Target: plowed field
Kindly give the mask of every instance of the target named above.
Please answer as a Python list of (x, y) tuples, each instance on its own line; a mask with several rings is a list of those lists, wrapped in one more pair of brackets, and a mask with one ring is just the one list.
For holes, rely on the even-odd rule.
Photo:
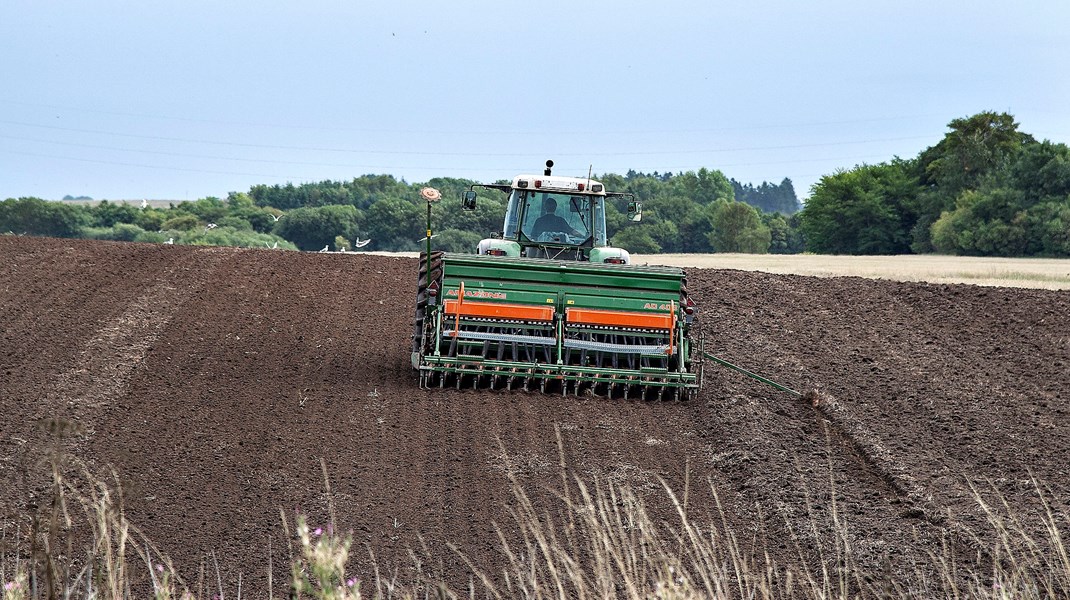
[[(338, 523), (388, 567), (409, 565), (407, 549), (425, 545), (447, 575), (465, 581), (464, 565), (445, 545), (452, 542), (483, 565), (501, 560), (494, 525), (509, 523), (509, 471), (542, 498), (559, 480), (558, 431), (570, 472), (610, 477), (647, 495), (655, 515), (673, 518), (657, 478), (680, 490), (689, 467), (694, 519), (718, 519), (706, 481), (721, 495), (730, 527), (744, 535), (761, 527), (774, 556), (790, 562), (797, 553), (784, 541), (795, 535), (809, 552), (833, 534), (832, 495), (863, 569), (911, 573), (946, 541), (965, 555), (976, 554), (990, 534), (970, 486), (1002, 496), (1028, 529), (1041, 509), (1032, 478), (1047, 486), (1054, 510), (1066, 512), (1070, 478), (1070, 293), (692, 269), (687, 273), (708, 351), (800, 389), (818, 388), (829, 394), (818, 408), (725, 369), (707, 364), (703, 389), (691, 403), (645, 402), (523, 393), (418, 389), (408, 356), (416, 259), (0, 237), (0, 511), (6, 524), (29, 524), (30, 505), (48, 502), (48, 477), (41, 463), (51, 439), (41, 420), (58, 416), (82, 427), (62, 444), (96, 468), (113, 465), (122, 478), (127, 513), (193, 581), (207, 552), (214, 551), (224, 578), (243, 573), (247, 589), (263, 588), (270, 536), (277, 583), (288, 573), (279, 513), (301, 511), (317, 524), (327, 520), (322, 460), (330, 477)], [(354, 562), (366, 569), (367, 552), (356, 550)]]

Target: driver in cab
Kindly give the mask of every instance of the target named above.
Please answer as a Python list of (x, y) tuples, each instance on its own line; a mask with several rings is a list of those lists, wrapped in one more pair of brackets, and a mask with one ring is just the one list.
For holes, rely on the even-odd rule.
[(550, 196), (543, 199), (542, 207), (543, 213), (535, 222), (532, 229), (532, 239), (539, 240), (545, 233), (565, 233), (572, 236), (581, 236), (582, 232), (577, 231), (571, 226), (567, 220), (561, 217), (556, 214), (557, 204), (556, 200)]

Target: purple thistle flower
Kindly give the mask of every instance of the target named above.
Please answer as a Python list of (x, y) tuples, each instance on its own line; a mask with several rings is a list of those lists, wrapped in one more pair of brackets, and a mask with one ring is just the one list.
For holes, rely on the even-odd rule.
[(10, 591), (16, 588), (17, 584), (15, 581), (11, 581), (7, 583), (4, 586), (5, 591)]
[(157, 564), (156, 567), (157, 572), (162, 573), (164, 572), (164, 566), (161, 564)]
[(322, 528), (318, 528), (318, 526), (313, 532), (314, 535), (316, 536), (320, 536), (322, 533)]
[(355, 585), (356, 581), (355, 579), (351, 578), (346, 581), (348, 587), (352, 587)]

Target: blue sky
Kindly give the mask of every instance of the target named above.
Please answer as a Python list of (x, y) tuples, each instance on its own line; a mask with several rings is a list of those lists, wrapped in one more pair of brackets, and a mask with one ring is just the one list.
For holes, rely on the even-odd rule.
[(823, 173), (915, 154), (940, 140), (950, 120), (985, 110), (1008, 111), (1036, 138), (1070, 143), (1070, 1), (822, 1), (753, 0), (744, 2), (517, 1), (393, 2), (306, 0), (300, 3), (190, 0), (178, 2), (3, 0), (0, 14), (0, 198), (30, 196), (57, 199), (67, 194), (116, 199), (190, 199), (247, 190), (253, 184), (349, 179), (367, 173), (387, 173), (414, 183), (443, 175), (489, 181), (538, 170), (551, 157), (562, 175), (612, 172), (717, 169), (742, 182), (792, 180), (801, 197)]

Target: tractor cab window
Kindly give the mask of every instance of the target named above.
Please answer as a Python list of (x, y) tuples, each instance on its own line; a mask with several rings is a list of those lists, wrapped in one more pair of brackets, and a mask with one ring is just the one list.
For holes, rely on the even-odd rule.
[(595, 196), (590, 199), (592, 205), (594, 245), (596, 247), (602, 247), (608, 245), (605, 224), (605, 219), (604, 198)]
[(531, 241), (577, 245), (581, 244), (592, 236), (592, 211), (589, 197), (564, 193), (538, 192), (530, 192), (525, 199), (524, 215), (521, 231)]
[(529, 194), (523, 191), (513, 190), (510, 195), (507, 205), (503, 238), (515, 240), (518, 238), (518, 219), (520, 212), (519, 208), (526, 202), (525, 197)]

